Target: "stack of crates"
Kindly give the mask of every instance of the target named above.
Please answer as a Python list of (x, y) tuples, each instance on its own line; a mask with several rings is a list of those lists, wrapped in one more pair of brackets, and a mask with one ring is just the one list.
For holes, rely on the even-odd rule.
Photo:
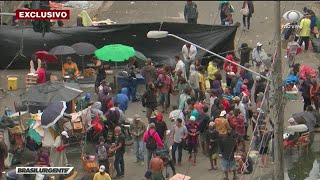
[(32, 86), (37, 84), (37, 78), (38, 78), (37, 74), (29, 73), (28, 75), (27, 73), (25, 80), (26, 88), (28, 88)]

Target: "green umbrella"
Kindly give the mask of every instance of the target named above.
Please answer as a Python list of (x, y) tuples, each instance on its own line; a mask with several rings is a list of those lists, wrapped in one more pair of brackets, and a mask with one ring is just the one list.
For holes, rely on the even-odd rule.
[(114, 44), (112, 45), (107, 45), (95, 51), (94, 55), (95, 54), (97, 58), (103, 61), (119, 62), (123, 62), (136, 55), (136, 53), (133, 47), (131, 47), (119, 44)]

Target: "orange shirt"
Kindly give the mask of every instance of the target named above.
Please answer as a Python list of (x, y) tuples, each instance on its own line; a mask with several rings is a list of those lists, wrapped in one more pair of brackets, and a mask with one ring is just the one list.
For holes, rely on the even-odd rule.
[(216, 118), (214, 122), (215, 122), (215, 127), (219, 134), (220, 135), (226, 135), (229, 129), (231, 129), (231, 128), (227, 120), (228, 119), (226, 119), (222, 117), (218, 118)]

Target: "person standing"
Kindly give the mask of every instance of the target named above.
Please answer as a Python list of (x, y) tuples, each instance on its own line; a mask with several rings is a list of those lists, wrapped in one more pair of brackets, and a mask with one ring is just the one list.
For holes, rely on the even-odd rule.
[(122, 88), (121, 91), (121, 93), (117, 94), (115, 98), (114, 99), (114, 103), (118, 103), (119, 104), (119, 108), (124, 114), (125, 112), (126, 111), (128, 107), (129, 99), (127, 95), (128, 93), (128, 88)]
[(156, 131), (155, 129), (155, 125), (154, 123), (150, 123), (148, 129), (144, 134), (143, 139), (146, 144), (146, 147), (148, 151), (148, 160), (147, 164), (149, 165), (150, 160), (152, 157), (152, 156), (158, 148), (164, 148), (164, 145), (159, 135)]
[(246, 138), (245, 135), (245, 119), (240, 113), (240, 109), (236, 108), (235, 110), (234, 108), (234, 114), (236, 121), (235, 133), (237, 134), (237, 141), (239, 142), (236, 142), (242, 145), (243, 152), (244, 150), (245, 152), (245, 146), (244, 139)]
[(215, 127), (217, 131), (218, 132), (220, 137), (222, 137), (226, 136), (229, 130), (231, 130), (231, 128), (227, 119), (226, 118), (226, 111), (223, 110), (222, 112), (221, 110), (220, 117), (215, 119), (214, 121), (215, 123)]
[(165, 121), (163, 121), (163, 115), (162, 113), (158, 113), (156, 116), (156, 117), (153, 122), (151, 119), (151, 122), (155, 124), (155, 128), (157, 133), (158, 133), (159, 136), (163, 143), (165, 140), (166, 135), (167, 129), (168, 131), (167, 125)]
[(240, 49), (239, 47), (238, 51), (240, 55), (240, 65), (244, 66), (245, 63), (249, 63), (250, 52), (252, 51), (252, 48), (249, 47), (247, 43), (242, 43)]
[(216, 130), (215, 128), (215, 124), (214, 122), (210, 122), (209, 125), (209, 127), (206, 132), (206, 141), (208, 144), (208, 152), (211, 168), (208, 170), (216, 170), (217, 168), (218, 149), (219, 141), (219, 134)]
[(40, 69), (39, 67), (37, 71), (38, 77), (37, 81), (38, 83), (39, 84), (44, 84), (46, 81), (46, 64), (45, 62), (41, 62), (41, 64)]
[(233, 56), (231, 55), (227, 55), (226, 58), (227, 59), (230, 61), (232, 61), (230, 62), (226, 61), (224, 64), (224, 69), (226, 73), (226, 80), (227, 86), (230, 86), (231, 80), (231, 78), (229, 74), (232, 72), (235, 74), (237, 74), (238, 70), (238, 66), (236, 64), (230, 63), (232, 62), (236, 63), (237, 63)]
[(199, 71), (199, 90), (198, 99), (203, 100), (205, 97), (205, 89), (206, 91), (205, 86), (205, 80), (204, 75), (205, 71), (204, 73), (204, 68), (201, 66), (198, 71)]
[(141, 117), (137, 114), (133, 116), (135, 117), (134, 118), (133, 123), (131, 123), (130, 128), (131, 133), (134, 139), (134, 141), (136, 149), (136, 162), (139, 163), (141, 162), (142, 166), (144, 162), (144, 149), (143, 134), (145, 133), (146, 129), (146, 125), (141, 121)]
[(210, 89), (213, 85), (213, 81), (215, 80), (215, 75), (218, 71), (219, 73), (219, 70), (216, 65), (213, 61), (210, 61), (208, 66), (207, 69), (208, 77), (210, 84)]
[(35, 73), (33, 74), (37, 73), (38, 69), (41, 67), (41, 63), (42, 61), (34, 54), (33, 53), (32, 58), (30, 62), (30, 73)]
[(303, 18), (300, 22), (299, 29), (300, 27), (300, 34), (299, 32), (300, 39), (299, 43), (300, 47), (304, 42), (305, 51), (307, 51), (309, 46), (310, 35), (311, 29), (311, 20), (308, 18), (310, 17), (309, 13), (305, 13)]
[(187, 79), (186, 74), (186, 68), (184, 63), (180, 58), (180, 56), (175, 56), (176, 64), (176, 66), (174, 71), (175, 75), (179, 70), (182, 71), (182, 78), (183, 76), (186, 80)]
[(186, 126), (182, 124), (182, 119), (178, 118), (177, 119), (176, 124), (173, 126), (171, 134), (171, 138), (173, 142), (172, 147), (172, 157), (173, 161), (175, 164), (177, 163), (176, 158), (176, 151), (178, 148), (178, 165), (181, 166), (182, 156), (182, 152), (183, 146), (188, 135), (188, 132)]
[(186, 72), (186, 76), (189, 77), (190, 67), (191, 64), (193, 64), (197, 53), (197, 48), (193, 45), (189, 44), (191, 43), (186, 43), (182, 48), (182, 53), (184, 60)]
[(146, 89), (148, 89), (148, 85), (149, 83), (153, 83), (155, 82), (157, 78), (156, 69), (152, 64), (152, 60), (148, 58), (146, 61), (146, 66), (145, 66), (142, 68), (142, 72), (141, 73), (144, 78), (146, 86)]
[(124, 162), (125, 144), (125, 138), (123, 134), (121, 133), (121, 129), (118, 125), (114, 130), (114, 135), (112, 138), (112, 143), (115, 143), (116, 145), (115, 147), (110, 149), (111, 152), (115, 152), (115, 157), (114, 166), (117, 173), (117, 174), (114, 178), (114, 179), (118, 179), (124, 177)]
[(160, 153), (156, 152), (154, 157), (150, 160), (149, 169), (150, 169), (152, 174), (151, 175), (151, 180), (162, 180), (164, 179), (163, 176), (162, 172), (164, 168), (164, 162), (160, 157)]
[(199, 91), (200, 87), (199, 78), (200, 77), (199, 72), (195, 70), (195, 65), (192, 64), (190, 67), (189, 83), (195, 93), (195, 98), (198, 98), (199, 96)]
[(148, 85), (148, 87), (145, 93), (143, 94), (141, 99), (143, 107), (146, 107), (146, 117), (149, 123), (153, 111), (154, 112), (157, 108), (157, 90), (153, 83), (151, 81)]
[(162, 72), (158, 77), (157, 80), (162, 83), (159, 84), (163, 84), (159, 87), (160, 89), (160, 103), (162, 107), (162, 111), (163, 113), (166, 112), (169, 105), (169, 92), (173, 85), (171, 77), (169, 76), (167, 71), (163, 67)]
[(208, 114), (207, 114), (209, 109), (208, 106), (205, 105), (203, 108), (203, 110), (200, 114), (199, 112), (199, 124), (200, 138), (200, 142), (202, 149), (203, 154), (207, 154), (207, 149), (206, 136), (206, 132), (208, 128), (208, 125), (210, 121), (210, 118)]
[(231, 133), (227, 133), (221, 140), (219, 144), (221, 157), (222, 157), (222, 170), (223, 170), (225, 175), (225, 179), (229, 179), (228, 177), (228, 173), (229, 171), (233, 171), (233, 179), (237, 179), (236, 172), (236, 162), (234, 158), (234, 154), (237, 148), (236, 147), (236, 141), (232, 134)]
[(222, 1), (219, 3), (219, 7), (220, 15), (221, 25), (223, 25), (223, 21), (226, 17), (227, 19), (227, 15), (232, 13), (234, 10), (232, 6), (229, 1)]
[(264, 65), (263, 61), (261, 57), (263, 53), (265, 53), (263, 49), (262, 48), (262, 43), (258, 42), (256, 48), (253, 49), (252, 54), (252, 60), (255, 67), (256, 71), (260, 72), (260, 73), (264, 71)]
[(102, 81), (106, 79), (106, 71), (109, 67), (110, 66), (106, 64), (102, 64), (100, 60), (97, 59), (93, 61), (97, 64), (96, 65), (97, 73), (95, 83), (95, 89), (97, 94), (99, 91), (99, 89), (98, 89)]
[[(191, 116), (190, 119), (189, 123), (187, 123), (188, 137), (188, 144), (189, 158), (189, 162), (192, 162), (192, 165), (195, 166), (196, 164), (196, 158), (198, 149), (199, 141), (199, 132), (200, 134), (199, 128), (199, 124), (196, 120), (195, 122), (196, 118), (193, 116)], [(192, 153), (193, 155), (193, 162), (192, 159)]]
[(196, 3), (191, 1), (192, 0), (188, 0), (186, 4), (185, 3), (184, 12), (184, 17), (188, 24), (197, 24), (198, 14), (197, 4)]
[(103, 170), (108, 173), (109, 173), (109, 163), (108, 156), (109, 148), (108, 144), (105, 143), (105, 140), (102, 135), (101, 137), (99, 137), (98, 143), (99, 143), (96, 147), (98, 155), (98, 160), (100, 168), (102, 166), (108, 167)]
[(311, 103), (310, 90), (312, 85), (311, 82), (311, 77), (310, 73), (306, 72), (306, 78), (302, 83), (300, 86), (300, 91), (302, 92), (301, 94), (303, 98), (304, 102), (303, 110), (305, 111), (307, 107), (307, 106), (311, 105)]
[(254, 14), (254, 6), (252, 1), (248, 0), (249, 1), (244, 1), (242, 7), (241, 11), (243, 15), (242, 22), (243, 20), (243, 30), (249, 30), (250, 28), (250, 17), (251, 19), (253, 12)]
[(4, 171), (5, 167), (4, 162), (7, 157), (8, 151), (8, 149), (4, 141), (4, 136), (2, 132), (0, 132), (0, 179), (1, 179), (3, 174), (2, 172)]
[(111, 180), (110, 176), (109, 174), (105, 172), (106, 167), (103, 165), (101, 165), (99, 169), (99, 172), (95, 173), (93, 179), (94, 180)]

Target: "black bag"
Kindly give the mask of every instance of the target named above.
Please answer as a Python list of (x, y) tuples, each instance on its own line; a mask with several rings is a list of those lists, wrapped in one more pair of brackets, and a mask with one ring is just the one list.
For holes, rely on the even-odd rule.
[(146, 147), (147, 149), (152, 151), (157, 149), (157, 144), (154, 138), (154, 133), (155, 135), (156, 131), (153, 132), (151, 136), (150, 133), (150, 131), (148, 131), (148, 137), (146, 143)]
[(157, 80), (156, 80), (154, 84), (156, 86), (154, 87), (161, 88), (165, 85), (164, 84), (163, 81), (159, 79)]

